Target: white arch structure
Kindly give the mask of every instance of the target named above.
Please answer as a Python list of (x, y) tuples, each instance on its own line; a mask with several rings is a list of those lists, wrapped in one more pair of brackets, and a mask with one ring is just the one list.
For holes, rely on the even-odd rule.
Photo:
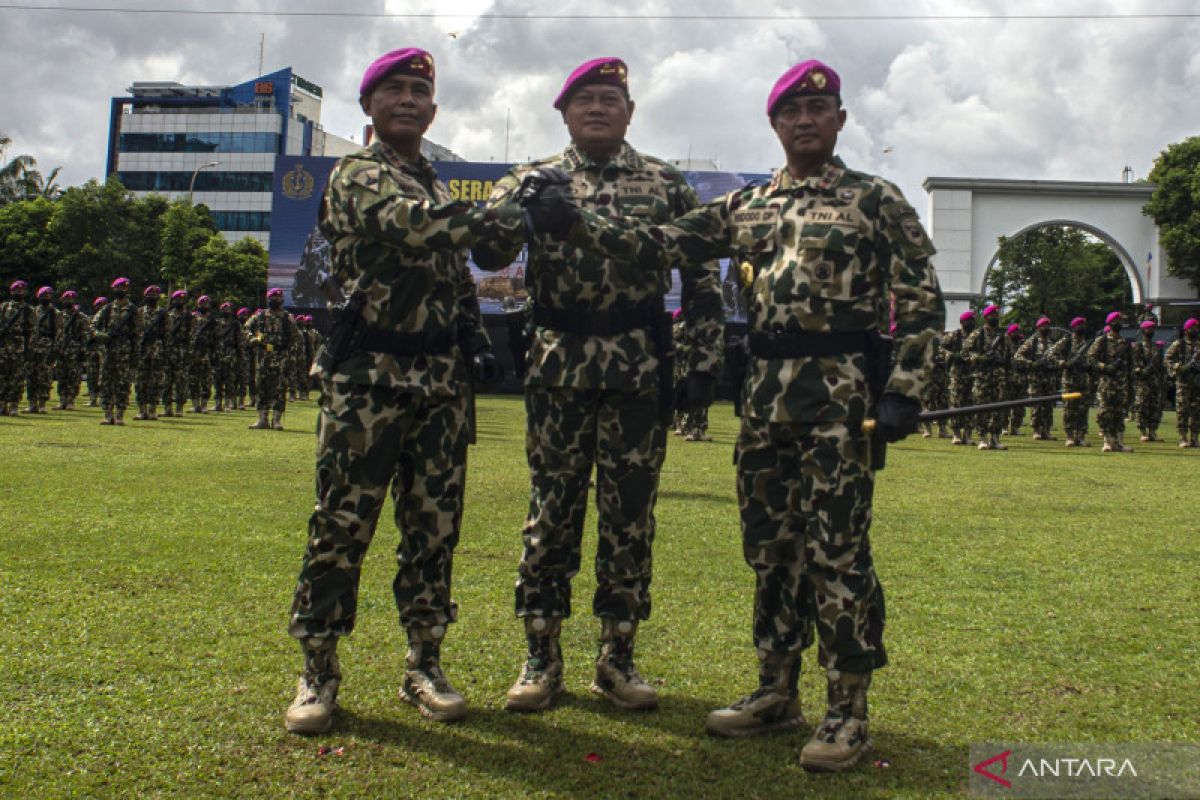
[(1157, 225), (1141, 211), (1155, 189), (1153, 184), (931, 177), (922, 184), (929, 194), (928, 230), (938, 250), (935, 265), (947, 303), (948, 327), (954, 328), (958, 315), (982, 298), (986, 276), (996, 259), (999, 236), (1013, 236), (1046, 225), (1069, 225), (1083, 229), (1108, 244), (1120, 259), (1132, 286), (1135, 303), (1160, 303), (1197, 299), (1188, 282), (1167, 275)]

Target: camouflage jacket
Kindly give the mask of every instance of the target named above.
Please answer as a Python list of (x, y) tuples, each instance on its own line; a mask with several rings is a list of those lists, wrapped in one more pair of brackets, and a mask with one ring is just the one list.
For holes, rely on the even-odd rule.
[(970, 333), (961, 327), (953, 331), (946, 332), (942, 338), (942, 349), (949, 370), (961, 376), (970, 373), (971, 369), (970, 365), (963, 357), (963, 344)]
[(1131, 351), (1134, 374), (1136, 379), (1144, 381), (1157, 381), (1166, 377), (1166, 370), (1163, 350), (1151, 340), (1140, 337), (1138, 341), (1132, 345)]
[(87, 315), (76, 309), (61, 312), (62, 324), (59, 333), (59, 337), (55, 346), (58, 352), (64, 354), (78, 355), (84, 352), (92, 335), (92, 329), (91, 322)]
[(289, 358), (293, 347), (300, 341), (301, 334), (293, 316), (284, 309), (272, 309), (268, 308), (259, 310), (251, 316), (244, 325), (245, 333), (250, 342), (259, 347), (265, 353), (284, 359)]
[(1011, 340), (998, 327), (991, 327), (985, 324), (968, 335), (962, 346), (962, 356), (977, 372), (992, 371), (1006, 372), (1007, 367), (1011, 360), (1012, 352)]
[(217, 315), (217, 332), (218, 346), (221, 352), (227, 357), (241, 351), (246, 345), (246, 335), (242, 325), (232, 314), (227, 317), (223, 315)]
[(1109, 332), (1097, 338), (1090, 346), (1088, 352), (1089, 364), (1100, 374), (1114, 380), (1129, 381), (1132, 377), (1132, 355), (1130, 345), (1119, 333)]
[[(466, 326), (476, 330), (475, 348), (486, 346), (473, 279), (467, 267), (465, 249), (487, 237), (518, 239), (524, 235), (520, 208), (513, 204), (484, 211), (467, 202), (454, 201), (427, 159), (409, 163), (379, 140), (371, 146), (339, 160), (330, 177), (319, 214), (319, 228), (331, 246), (332, 278), (347, 297), (360, 292), (367, 300), (362, 316), (367, 325), (392, 333), (435, 333)], [(333, 382), (380, 385), (403, 389), (421, 395), (451, 395), (463, 392), (468, 376), (464, 359), (455, 353), (412, 356), (362, 351), (325, 370), (321, 358), (313, 365), (313, 374)]]
[(0, 305), (0, 347), (10, 352), (24, 353), (28, 349), (30, 339), (33, 334), (34, 320), (33, 307), (23, 300), (9, 300)]
[(209, 358), (215, 357), (217, 350), (217, 340), (218, 322), (217, 315), (211, 311), (206, 314), (196, 312), (191, 328), (191, 339), (190, 343), (193, 356)]
[(127, 347), (136, 354), (140, 346), (144, 322), (141, 308), (135, 305), (127, 299), (111, 301), (102, 307), (93, 321), (93, 325), (97, 341), (101, 342), (110, 351)]
[[(604, 218), (624, 216), (655, 223), (667, 222), (697, 207), (699, 200), (680, 172), (666, 162), (640, 153), (625, 142), (619, 152), (606, 162), (596, 162), (573, 144), (555, 156), (515, 167), (497, 183), (487, 206), (493, 209), (512, 199), (524, 176), (535, 167), (556, 166), (572, 174), (572, 192), (579, 205)], [(670, 262), (651, 272), (564, 241), (542, 237), (531, 243), (525, 279), (534, 304), (581, 316), (653, 304), (671, 288)], [(648, 329), (637, 329), (614, 336), (586, 336), (537, 325), (529, 348), (526, 385), (639, 390), (654, 386), (657, 363), (654, 342)], [(721, 358), (723, 318), (719, 268), (715, 261), (682, 277), (682, 297), (688, 326), (683, 371), (718, 372)], [(507, 267), (517, 256), (521, 243), (515, 243), (507, 250), (475, 247), (475, 262), (483, 269)]]
[(1176, 380), (1178, 384), (1190, 387), (1200, 387), (1200, 342), (1185, 337), (1175, 340), (1166, 351), (1165, 360), (1169, 375)]
[(1091, 343), (1085, 336), (1073, 334), (1063, 337), (1055, 346), (1054, 353), (1054, 359), (1062, 368), (1065, 381), (1069, 376), (1072, 381), (1077, 382), (1086, 378), (1091, 369), (1091, 365), (1087, 358), (1087, 353)]
[(167, 312), (164, 341), (165, 346), (172, 349), (185, 349), (190, 347), (192, 329), (194, 324), (194, 317), (187, 309), (171, 307)]
[(1042, 373), (1057, 372), (1059, 366), (1055, 359), (1053, 352), (1056, 343), (1050, 338), (1043, 339), (1040, 334), (1035, 333), (1023, 342), (1013, 355), (1013, 363), (1033, 374)]
[[(894, 302), (896, 327), (892, 368), (884, 389), (918, 401), (932, 357), (930, 343), (944, 327), (944, 302), (930, 258), (936, 252), (913, 210), (897, 187), (880, 178), (846, 168), (840, 159), (833, 158), (816, 174), (798, 182), (784, 168), (766, 185), (751, 185), (710, 202), (667, 225), (651, 226), (606, 218), (583, 209), (583, 223), (572, 228), (570, 239), (580, 246), (598, 248), (616, 257), (651, 268), (677, 260), (692, 265), (722, 257), (736, 258), (742, 283), (749, 296), (748, 327), (751, 332), (813, 334), (888, 331), (890, 302)], [(867, 359), (862, 353), (818, 357), (753, 359), (743, 389), (743, 416), (773, 422), (820, 423), (863, 419), (868, 412)]]
[(39, 303), (34, 312), (34, 324), (30, 344), (31, 348), (46, 352), (52, 349), (61, 332), (61, 316), (58, 310), (50, 304), (43, 304)]

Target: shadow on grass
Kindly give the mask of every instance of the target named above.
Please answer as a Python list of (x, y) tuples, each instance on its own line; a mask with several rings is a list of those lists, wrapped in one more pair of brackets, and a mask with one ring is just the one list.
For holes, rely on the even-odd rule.
[[(453, 725), (434, 724), (412, 714), (399, 721), (360, 716), (344, 708), (339, 713), (337, 731), (384, 746), (410, 751), (521, 785), (524, 792), (576, 798), (615, 797), (749, 797), (766, 793), (781, 797), (812, 794), (861, 798), (957, 794), (965, 788), (967, 748), (885, 730), (875, 730), (875, 747), (855, 768), (839, 775), (808, 774), (798, 766), (798, 753), (812, 729), (745, 739), (717, 739), (704, 734), (703, 719), (719, 703), (669, 695), (658, 712), (623, 712), (585, 693), (564, 696), (552, 710), (535, 714), (517, 714), (494, 708), (473, 708), (467, 721)], [(580, 730), (579, 712), (592, 713), (607, 720)]]

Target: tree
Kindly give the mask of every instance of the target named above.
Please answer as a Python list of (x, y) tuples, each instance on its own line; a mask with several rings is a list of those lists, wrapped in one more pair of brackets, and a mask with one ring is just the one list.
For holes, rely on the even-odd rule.
[(55, 204), (44, 198), (19, 201), (0, 206), (0, 286), (7, 287), (16, 279), (24, 279), (35, 287), (42, 285), (53, 285), (56, 277), (56, 266), (61, 252), (57, 239), (50, 233), (50, 223), (55, 211)]
[[(63, 192), (55, 182), (61, 168), (55, 168), (47, 178), (38, 170), (36, 160), (30, 155), (17, 155), (0, 167), (0, 205), (40, 197), (48, 199), (55, 199)], [(11, 144), (11, 138), (0, 133), (0, 162), (3, 162), (7, 149)]]
[(137, 264), (124, 248), (127, 238), (125, 231), (133, 211), (133, 198), (117, 180), (111, 179), (102, 185), (94, 179), (81, 186), (69, 188), (58, 202), (50, 229), (59, 242), (61, 254), (55, 270), (59, 281), (72, 284), (80, 291), (90, 295), (107, 294), (113, 277), (124, 276), (138, 283), (157, 273), (157, 265)]
[(1131, 310), (1132, 290), (1119, 258), (1103, 243), (1094, 239), (1079, 229), (1066, 226), (1047, 226), (1029, 231), (1017, 237), (1000, 237), (996, 264), (988, 274), (986, 294), (988, 301), (1006, 309), (1005, 323), (1017, 322), (1028, 332), (1039, 317), (1045, 315), (1061, 325), (1074, 316), (1084, 316), (1092, 329), (1098, 329), (1111, 310)]
[(161, 274), (170, 285), (190, 288), (195, 285), (198, 267), (196, 263), (197, 254), (218, 231), (206, 206), (194, 205), (184, 201), (177, 201), (170, 204), (162, 216), (160, 240), (161, 264)]
[(247, 237), (231, 245), (219, 234), (215, 234), (197, 251), (194, 262), (195, 293), (202, 292), (220, 300), (253, 307), (265, 291), (268, 271), (268, 254), (259, 242)]
[(1186, 280), (1200, 291), (1200, 137), (1190, 137), (1184, 141), (1171, 145), (1158, 156), (1148, 178), (1156, 187), (1150, 201), (1144, 208), (1144, 212), (1152, 217), (1161, 230), (1160, 242), (1167, 257), (1167, 269), (1169, 274)]

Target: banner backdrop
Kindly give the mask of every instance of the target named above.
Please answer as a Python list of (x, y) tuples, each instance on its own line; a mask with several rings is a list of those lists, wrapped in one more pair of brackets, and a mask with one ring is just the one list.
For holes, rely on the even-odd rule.
[[(336, 159), (322, 157), (278, 156), (274, 180), (270, 245), (269, 286), (284, 289), (286, 306), (311, 308), (324, 306), (325, 300), (320, 288), (330, 269), (329, 246), (316, 227), (321, 196)], [(501, 312), (523, 304), (527, 298), (525, 286), (525, 254), (523, 250), (514, 263), (500, 272), (484, 272), (469, 264), (476, 281), (482, 310), (485, 314)], [(435, 162), (435, 168), (456, 199), (481, 203), (489, 197), (495, 183), (512, 165), (480, 162)], [(712, 172), (684, 172), (685, 176), (703, 202), (740, 188), (750, 181), (770, 180), (767, 174)], [(727, 261), (722, 261), (722, 286), (727, 319), (745, 319)], [(665, 302), (669, 311), (678, 307), (680, 283), (677, 273)]]

